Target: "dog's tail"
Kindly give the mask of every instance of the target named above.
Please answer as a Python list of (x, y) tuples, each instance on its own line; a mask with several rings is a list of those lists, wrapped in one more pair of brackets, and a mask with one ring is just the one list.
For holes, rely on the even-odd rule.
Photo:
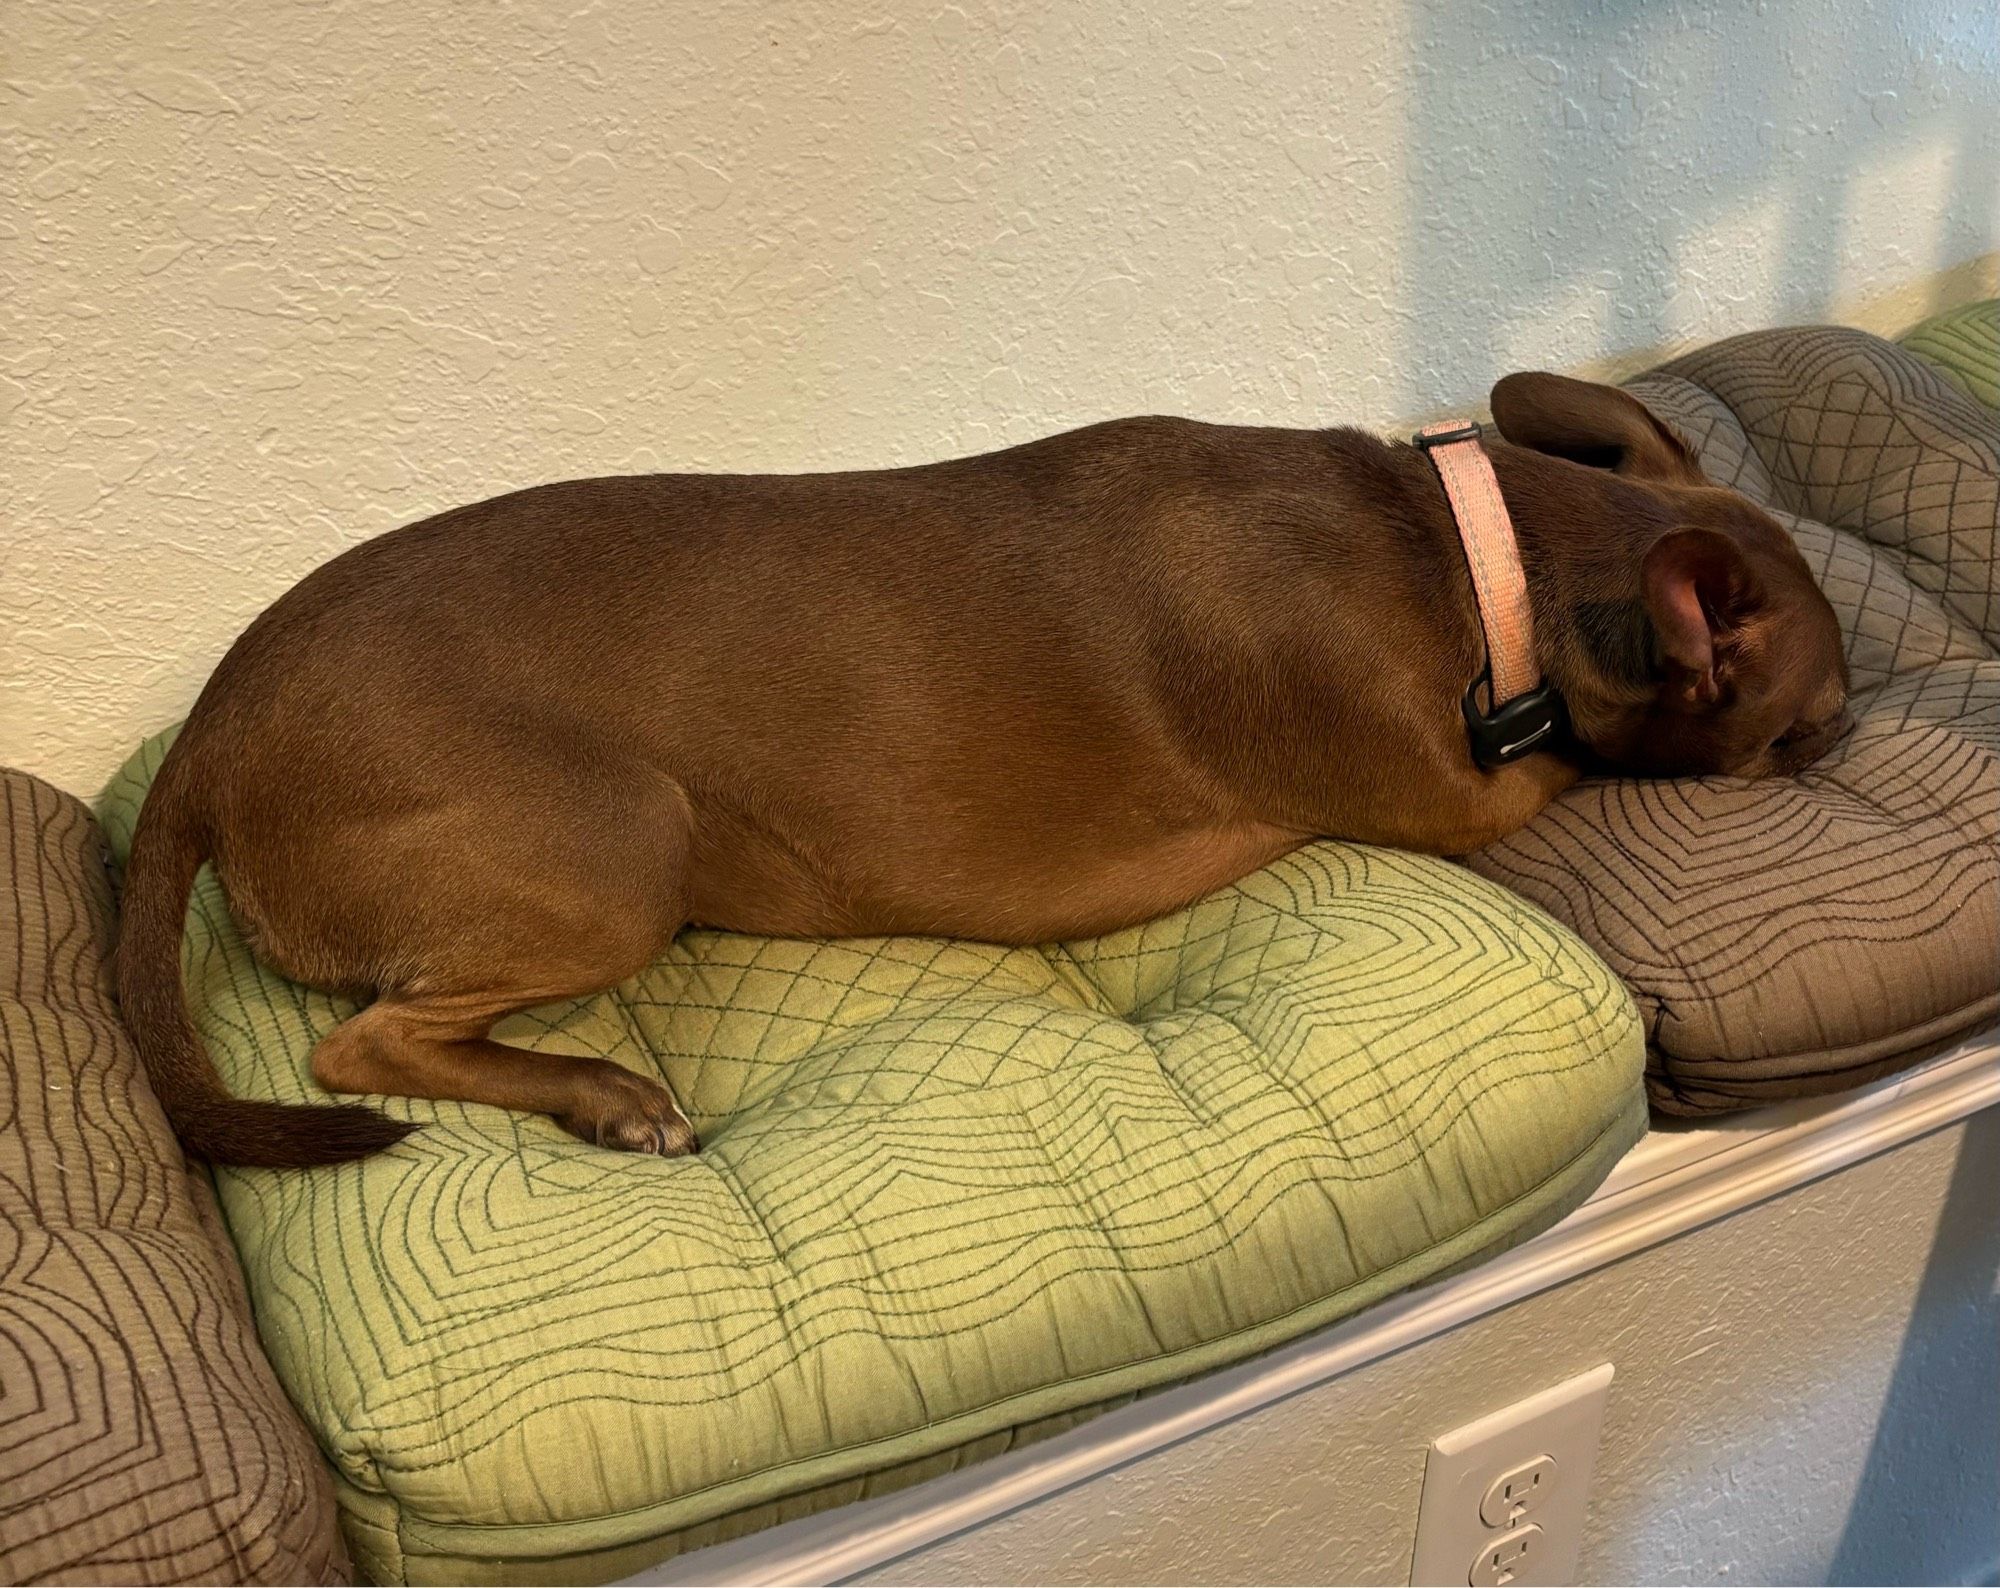
[(198, 1157), (221, 1163), (277, 1167), (302, 1167), (350, 1161), (391, 1145), (415, 1128), (362, 1105), (305, 1105), (233, 1098), (201, 1045), (185, 1003), (181, 966), (181, 946), (190, 893), (212, 844), (184, 735), (170, 750), (141, 810), (129, 858), (117, 956), (119, 1002), (152, 1086), (183, 1145)]

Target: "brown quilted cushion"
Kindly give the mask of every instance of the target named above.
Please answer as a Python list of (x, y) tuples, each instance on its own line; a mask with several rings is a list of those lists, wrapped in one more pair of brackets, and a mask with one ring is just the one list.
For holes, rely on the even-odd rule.
[(1706, 472), (1768, 506), (1789, 526), (1842, 618), (1856, 693), (1857, 732), (1798, 780), (1591, 781), (1574, 789), (1529, 827), (1471, 862), (1573, 926), (1630, 984), (1649, 1030), (1651, 1099), (1664, 1112), (1698, 1115), (1850, 1086), (1909, 1064), (2000, 1018), (2000, 589), (1995, 576), (1996, 521), (2000, 519), (2000, 417), (1949, 385), (1920, 358), (1863, 332), (1813, 328), (1760, 332), (1719, 343), (1632, 381), (1629, 388), (1698, 445)]
[(329, 1473), (272, 1374), (255, 1336), (238, 1269), (218, 1230), (206, 1182), (190, 1176), (116, 1013), (106, 972), (115, 915), (97, 827), (83, 804), (24, 774), (0, 771), (0, 1199), (0, 1582), (344, 1582), (350, 1569), (336, 1527)]

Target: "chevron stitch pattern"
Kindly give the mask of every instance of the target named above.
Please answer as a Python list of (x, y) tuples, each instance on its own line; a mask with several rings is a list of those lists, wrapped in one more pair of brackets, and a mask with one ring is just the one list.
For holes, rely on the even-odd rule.
[(1922, 357), (1862, 332), (1809, 328), (1752, 333), (1692, 354), (1629, 384), (1632, 391), (1696, 442), (1706, 472), (1768, 506), (1791, 531), (1841, 617), (1855, 690), (1856, 733), (1798, 779), (1749, 784), (1720, 779), (1651, 783), (1599, 780), (1577, 786), (1526, 829), (1472, 859), (1473, 868), (1536, 901), (1594, 945), (1632, 987), (1650, 1034), (1649, 1090), (1658, 1109), (1696, 1115), (1848, 1087), (1914, 1062), (2000, 1017), (2000, 593), (1994, 569), (2000, 530), (2000, 415), (1972, 400)]
[[(581, 1580), (606, 1577), (749, 1527), (945, 1469), (1154, 1387), (1262, 1350), (1541, 1228), (1579, 1201), (1644, 1128), (1640, 1032), (1628, 994), (1602, 964), (1532, 906), (1454, 865), (1352, 845), (1314, 845), (1175, 916), (1098, 940), (1027, 949), (908, 939), (800, 943), (696, 932), (615, 993), (518, 1018), (503, 1038), (664, 1073), (702, 1131), (702, 1155), (672, 1162), (588, 1148), (548, 1121), (473, 1106), (388, 1101), (427, 1129), (380, 1158), (310, 1175), (225, 1170), (219, 1187), (274, 1363), (336, 1464), (349, 1536), (362, 1569), (383, 1580)], [(204, 1040), (239, 1093), (306, 1099), (309, 1048), (350, 1006), (282, 981), (254, 963), (205, 872), (189, 919), (187, 977)], [(102, 802), (119, 853), (167, 737), (137, 754)]]

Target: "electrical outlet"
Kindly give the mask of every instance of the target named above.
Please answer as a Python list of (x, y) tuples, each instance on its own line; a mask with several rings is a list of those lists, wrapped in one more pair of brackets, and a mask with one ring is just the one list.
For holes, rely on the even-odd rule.
[(1544, 1454), (1511, 1469), (1494, 1479), (1482, 1498), (1479, 1510), (1481, 1519), (1488, 1527), (1507, 1528), (1516, 1526), (1552, 1492), (1559, 1469), (1553, 1456)]
[(1470, 1566), (1468, 1580), (1472, 1588), (1504, 1588), (1526, 1580), (1524, 1574), (1538, 1567), (1540, 1554), (1546, 1546), (1546, 1538), (1538, 1524), (1526, 1524), (1506, 1533), (1484, 1546)]
[(1427, 1460), (1410, 1581), (1414, 1585), (1471, 1585), (1475, 1588), (1558, 1588), (1572, 1580), (1581, 1545), (1588, 1495), (1613, 1368), (1607, 1364), (1458, 1428), (1434, 1441)]

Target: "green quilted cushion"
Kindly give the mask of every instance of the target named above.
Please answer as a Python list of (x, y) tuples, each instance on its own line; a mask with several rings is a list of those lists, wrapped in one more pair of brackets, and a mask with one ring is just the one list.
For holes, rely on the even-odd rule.
[[(930, 940), (781, 941), (697, 932), (616, 992), (512, 1020), (500, 1036), (665, 1073), (702, 1133), (700, 1156), (670, 1161), (594, 1150), (544, 1120), (466, 1104), (387, 1103), (428, 1127), (385, 1155), (331, 1171), (221, 1171), (219, 1188), (273, 1362), (336, 1466), (350, 1540), (365, 1571), (390, 1581), (599, 1580), (760, 1525), (945, 1470), (1154, 1387), (1249, 1356), (1529, 1236), (1578, 1203), (1644, 1129), (1641, 1034), (1630, 997), (1592, 953), (1531, 906), (1453, 864), (1330, 842), (1310, 847), (1172, 917), (1097, 940), (1021, 950)], [(189, 990), (208, 1048), (239, 1093), (306, 1100), (309, 1047), (354, 1006), (285, 982), (253, 962), (205, 872), (189, 919)], [(103, 795), (102, 814), (120, 858), (166, 737), (146, 744)]]
[(1948, 378), (1990, 407), (2000, 408), (2000, 299), (1991, 299), (1935, 316), (1900, 337), (1900, 344), (1931, 362)]

